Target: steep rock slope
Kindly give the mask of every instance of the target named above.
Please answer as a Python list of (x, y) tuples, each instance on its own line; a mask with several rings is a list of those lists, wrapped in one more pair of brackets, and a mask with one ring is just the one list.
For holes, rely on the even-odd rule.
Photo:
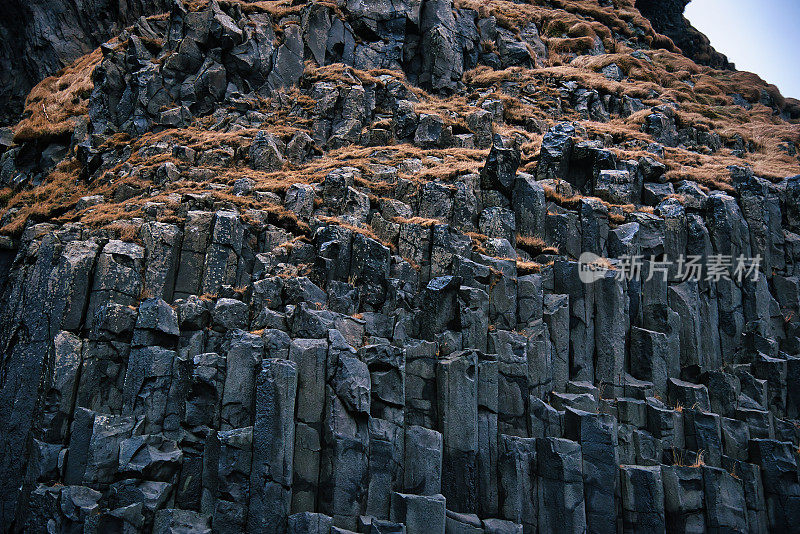
[(25, 97), (34, 85), (95, 48), (141, 16), (161, 12), (169, 8), (168, 0), (91, 0), (87, 1), (19, 0), (9, 0), (3, 3), (3, 10), (0, 16), (0, 110), (0, 124), (14, 123), (23, 109)]
[(718, 52), (712, 47), (708, 38), (691, 25), (684, 16), (684, 11), (690, 0), (637, 0), (635, 4), (642, 14), (650, 20), (655, 30), (670, 37), (686, 56), (700, 64), (720, 69), (735, 69), (734, 65), (730, 63), (725, 55)]
[[(699, 66), (679, 53), (629, 2), (557, 1), (528, 4), (437, 0), (376, 2), (177, 2), (164, 14), (143, 19), (31, 91), (22, 120), (2, 135), (0, 245), (0, 522), (7, 531), (264, 532), (452, 532), (654, 531), (675, 530), (792, 531), (800, 508), (797, 453), (800, 368), (800, 177), (798, 105), (753, 75)], [(695, 282), (675, 267), (649, 278), (650, 264), (683, 254), (723, 267)], [(579, 256), (591, 251), (608, 270), (592, 283), (582, 281)], [(736, 275), (737, 257), (761, 257), (758, 277)], [(644, 277), (621, 277), (631, 255), (642, 256)]]

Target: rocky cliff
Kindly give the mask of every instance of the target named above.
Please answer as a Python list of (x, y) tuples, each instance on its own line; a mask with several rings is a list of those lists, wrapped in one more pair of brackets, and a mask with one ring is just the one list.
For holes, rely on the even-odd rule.
[(69, 0), (65, 1), (43, 0), (6, 0), (0, 15), (0, 111), (0, 124), (6, 125), (15, 123), (23, 109), (25, 98), (33, 86), (89, 52), (143, 15), (149, 15), (167, 10), (170, 4), (165, 0)]
[(143, 17), (29, 92), (20, 121), (0, 132), (0, 521), (8, 532), (526, 533), (537, 532), (792, 532), (800, 519), (800, 106), (752, 74), (698, 65), (655, 29), (630, 0), (515, 2), (462, 0), (278, 2), (173, 2), (166, 13)]
[(636, 0), (635, 4), (642, 14), (650, 20), (655, 30), (671, 38), (684, 54), (699, 64), (721, 69), (735, 69), (734, 65), (730, 63), (725, 55), (720, 53), (713, 48), (708, 38), (696, 29), (691, 24), (684, 16), (684, 10), (691, 0)]

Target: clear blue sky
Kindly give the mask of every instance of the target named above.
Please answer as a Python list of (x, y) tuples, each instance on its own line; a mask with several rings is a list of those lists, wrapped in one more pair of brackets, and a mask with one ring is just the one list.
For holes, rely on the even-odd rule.
[(727, 55), (738, 69), (756, 73), (767, 82), (776, 85), (784, 96), (800, 99), (800, 0), (692, 0), (686, 8), (685, 16), (694, 26), (708, 37), (716, 50)]

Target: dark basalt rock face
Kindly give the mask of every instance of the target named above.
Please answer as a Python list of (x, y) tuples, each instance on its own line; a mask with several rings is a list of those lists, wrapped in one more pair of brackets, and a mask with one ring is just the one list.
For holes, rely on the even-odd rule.
[[(76, 181), (104, 186), (75, 203), (79, 213), (118, 203), (114, 224), (99, 229), (90, 222), (29, 221), (16, 239), (0, 237), (0, 528), (3, 532), (365, 534), (513, 534), (542, 532), (792, 532), (800, 520), (800, 175), (771, 181), (744, 166), (728, 166), (724, 192), (691, 179), (673, 180), (664, 153), (717, 155), (724, 150), (746, 155), (753, 146), (683, 122), (674, 102), (652, 106), (628, 95), (570, 81), (502, 80), (505, 101), (462, 74), (474, 66), (535, 67), (547, 52), (533, 22), (519, 36), (448, 0), (355, 0), (341, 5), (304, 3), (289, 17), (217, 2), (191, 10), (177, 1), (163, 17), (139, 20), (103, 48), (87, 110), (64, 149), (82, 163)], [(673, 268), (647, 277), (651, 261), (689, 255), (761, 258), (759, 277), (685, 279)], [(514, 96), (532, 103), (545, 89), (559, 96), (553, 122), (507, 119), (503, 106)], [(577, 258), (589, 251), (619, 270), (628, 255), (642, 256), (643, 277), (629, 280), (609, 269), (588, 284)], [(638, 115), (643, 118), (623, 151), (613, 137), (593, 135), (587, 127)], [(11, 143), (0, 159), (0, 185), (24, 184), (21, 147)], [(439, 114), (420, 87), (464, 102)], [(194, 146), (189, 130), (219, 143)], [(542, 139), (530, 152), (532, 131)]]
[(88, 53), (143, 15), (159, 13), (169, 8), (170, 0), (9, 0), (4, 2), (0, 14), (0, 124), (14, 123), (23, 109), (25, 97), (32, 87), (44, 78), (53, 74), (76, 59)]
[(686, 56), (692, 59), (697, 63), (719, 69), (735, 70), (735, 65), (729, 62), (727, 57), (714, 49), (707, 37), (695, 28), (691, 24), (684, 16), (684, 10), (691, 0), (636, 0), (635, 6), (649, 20), (656, 31), (669, 37), (682, 51)]

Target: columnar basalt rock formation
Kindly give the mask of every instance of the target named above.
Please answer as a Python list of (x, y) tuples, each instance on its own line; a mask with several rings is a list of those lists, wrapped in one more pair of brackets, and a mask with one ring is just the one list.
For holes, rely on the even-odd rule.
[[(337, 2), (173, 2), (162, 15), (144, 17), (67, 70), (34, 89), (19, 123), (0, 135), (0, 523), (7, 532), (310, 533), (791, 532), (800, 524), (800, 105), (750, 75), (697, 66), (647, 23), (631, 1), (488, 2)], [(737, 272), (738, 257), (761, 259), (752, 272)], [(597, 260), (587, 280), (586, 253)], [(70, 93), (72, 80), (92, 87)]]

